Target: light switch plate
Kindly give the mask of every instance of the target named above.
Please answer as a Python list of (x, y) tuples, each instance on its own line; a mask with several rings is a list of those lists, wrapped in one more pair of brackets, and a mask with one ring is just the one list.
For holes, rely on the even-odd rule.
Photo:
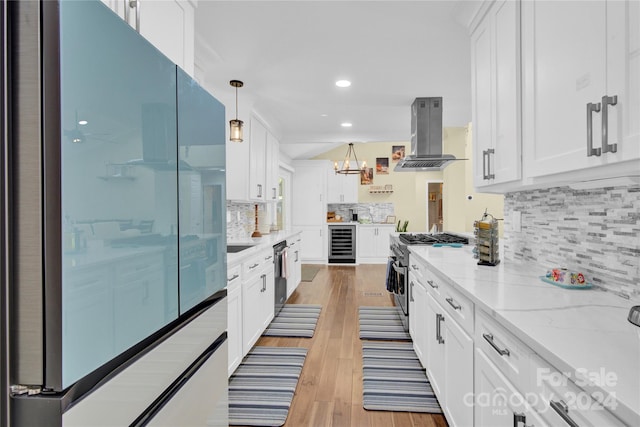
[(521, 232), (522, 224), (522, 215), (521, 211), (513, 211), (512, 216), (512, 228), (514, 232)]

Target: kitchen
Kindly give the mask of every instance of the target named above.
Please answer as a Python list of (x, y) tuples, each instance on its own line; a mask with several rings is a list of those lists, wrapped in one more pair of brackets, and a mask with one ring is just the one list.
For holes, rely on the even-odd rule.
[[(148, 183), (154, 186), (130, 192), (118, 210), (106, 203), (110, 195), (86, 205), (71, 199), (71, 241), (91, 231), (88, 247), (130, 250), (133, 239), (150, 233), (168, 237), (181, 228), (178, 244), (204, 241), (204, 236), (226, 234), (228, 243), (258, 246), (224, 257), (224, 238), (182, 255), (203, 258), (199, 275), (217, 282), (241, 279), (225, 291), (228, 307), (225, 346), (234, 347), (236, 363), (254, 344), (308, 346), (309, 342), (260, 337), (260, 331), (275, 314), (268, 309), (255, 316), (242, 305), (245, 285), (267, 290), (261, 283), (274, 271), (267, 266), (275, 244), (282, 240), (300, 246), (289, 251), (290, 275), (289, 304), (322, 304), (322, 312), (286, 425), (373, 425), (447, 423), (451, 425), (563, 425), (637, 425), (640, 414), (638, 383), (639, 328), (626, 319), (631, 307), (639, 304), (638, 221), (639, 119), (640, 6), (638, 1), (568, 3), (524, 2), (372, 2), (345, 2), (306, 2), (299, 4), (263, 2), (175, 2), (144, 2), (130, 10), (120, 1), (104, 2), (139, 29), (141, 34), (221, 103), (225, 123), (237, 118), (244, 121), (244, 141), (236, 144), (225, 135), (226, 156), (216, 146), (177, 142), (177, 154), (191, 169), (177, 169), (178, 217), (150, 208), (171, 200), (161, 197), (171, 181), (145, 163), (145, 152), (107, 142), (92, 164), (72, 163), (64, 178), (78, 194), (95, 192), (87, 182), (69, 181), (70, 174), (95, 170), (100, 182), (93, 187), (106, 194)], [(428, 183), (442, 182), (442, 229), (471, 235), (485, 208), (502, 221), (500, 233), (501, 263), (494, 267), (477, 267), (471, 244), (462, 248), (409, 247), (421, 268), (414, 281), (436, 283), (464, 309), (452, 309), (427, 286), (421, 286), (425, 333), (430, 337), (434, 308), (441, 317), (442, 334), (457, 332), (468, 344), (452, 377), (432, 373), (438, 356), (428, 353), (439, 347), (414, 339), (414, 347), (434, 385), (445, 416), (363, 411), (360, 392), (361, 374), (344, 360), (359, 359), (362, 349), (355, 330), (358, 305), (392, 305), (383, 292), (388, 242), (359, 260), (359, 236), (369, 226), (371, 242), (384, 240), (399, 221), (409, 220), (408, 232), (428, 232), (427, 209), (431, 199)], [(569, 391), (582, 398), (617, 397), (617, 407), (599, 411), (566, 410), (558, 403), (547, 410), (531, 401), (504, 414), (488, 414), (482, 404), (460, 406), (459, 391), (500, 383), (514, 396), (535, 392), (548, 399), (550, 390), (523, 380), (536, 370), (568, 376)], [(443, 152), (460, 159), (439, 172), (395, 172), (394, 147), (403, 146), (410, 155), (410, 107), (415, 97), (443, 96)], [(327, 213), (349, 213), (350, 208), (358, 213), (355, 264), (327, 266), (329, 250)], [(360, 177), (328, 205), (333, 162), (343, 163), (348, 142), (353, 142), (359, 160), (374, 168), (361, 185)], [(542, 282), (537, 278), (556, 266), (584, 273), (594, 286), (592, 290), (564, 290)], [(79, 156), (88, 154), (90, 139), (136, 139), (95, 129), (84, 131), (88, 141), (68, 141)], [(8, 424), (9, 385), (46, 383), (13, 382), (6, 363), (3, 374), (2, 425)], [(12, 287), (3, 279), (3, 361), (10, 341), (6, 320)], [(572, 377), (577, 371), (595, 375), (602, 368), (606, 377), (617, 374), (617, 384), (609, 385)], [(75, 139), (82, 127), (71, 108), (65, 110), (65, 137)], [(313, 282), (301, 281), (300, 263), (322, 266)], [(253, 257), (267, 263), (247, 275), (236, 269)], [(207, 226), (197, 213), (210, 208), (223, 213)], [(498, 350), (509, 349), (514, 357), (500, 355), (481, 329), (490, 326)], [(171, 243), (160, 252), (150, 243), (148, 256), (171, 256)], [(158, 326), (152, 323), (125, 340), (132, 343)], [(166, 298), (166, 294), (147, 296), (144, 280), (139, 282), (141, 300)], [(220, 168), (226, 168), (226, 198), (220, 190)], [(387, 174), (377, 172), (377, 158), (387, 158)], [(140, 199), (142, 209), (131, 214), (125, 208)], [(352, 79), (352, 87), (334, 87), (335, 80)], [(577, 17), (587, 14), (597, 25), (597, 31)], [(91, 399), (86, 397), (68, 409), (76, 412)], [(114, 238), (127, 237), (129, 248), (120, 247)], [(215, 266), (225, 258), (230, 268), (223, 271)], [(240, 78), (245, 86), (231, 87), (228, 81)], [(374, 103), (390, 106), (378, 116)], [(197, 302), (214, 291), (204, 286)], [(414, 54), (430, 46), (432, 56)], [(319, 45), (334, 53), (324, 59)], [(96, 162), (115, 152), (108, 164)], [(209, 162), (226, 157), (224, 165)], [(265, 237), (250, 239), (256, 230)], [(154, 398), (139, 406), (145, 411)]]

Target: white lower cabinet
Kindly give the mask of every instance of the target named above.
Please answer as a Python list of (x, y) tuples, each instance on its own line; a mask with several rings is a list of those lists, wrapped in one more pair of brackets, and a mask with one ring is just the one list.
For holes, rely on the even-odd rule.
[[(541, 418), (526, 402), (525, 398), (505, 377), (501, 372), (491, 361), (483, 350), (476, 348), (475, 359), (475, 395), (465, 396), (465, 405), (474, 407), (475, 427), (499, 427), (503, 426), (526, 427), (538, 427), (547, 425)], [(554, 425), (561, 426), (562, 422)]]
[(300, 252), (302, 239), (301, 239), (300, 235), (295, 235), (291, 240), (287, 240), (288, 244), (287, 265), (288, 270), (287, 287), (287, 299), (290, 297), (298, 286), (301, 280), (301, 263)]
[(412, 338), (414, 350), (424, 368), (427, 366), (427, 356), (426, 352), (427, 346), (427, 319), (426, 315), (427, 309), (427, 291), (419, 277), (412, 270), (409, 274), (410, 299), (409, 300), (409, 322), (410, 334)]
[(228, 343), (228, 375), (230, 376), (239, 365), (242, 360), (243, 356), (242, 327), (242, 294), (241, 265), (228, 267), (227, 278), (227, 297), (228, 307), (227, 311), (228, 319), (227, 325)]
[(426, 325), (427, 333), (427, 347), (426, 351), (427, 361), (426, 371), (432, 387), (442, 406), (444, 394), (445, 370), (444, 372), (445, 358), (444, 347), (442, 344), (441, 328), (442, 322), (441, 317), (444, 313), (443, 309), (436, 301), (431, 294), (427, 293)]
[(443, 409), (450, 425), (455, 426), (466, 426), (473, 425), (473, 408), (465, 404), (465, 397), (474, 391), (473, 374), (473, 340), (450, 316), (445, 315), (444, 324), (441, 328), (441, 334), (443, 338), (444, 354), (444, 404)]
[(243, 263), (242, 302), (243, 319), (242, 324), (243, 355), (248, 353), (274, 317), (274, 295), (275, 291), (273, 257), (272, 249), (267, 249)]
[(296, 229), (301, 231), (301, 236), (303, 241), (298, 250), (300, 251), (300, 258), (304, 261), (325, 263), (327, 259), (327, 225), (318, 225), (316, 226), (296, 226)]
[(360, 224), (357, 230), (357, 254), (358, 262), (367, 263), (383, 263), (388, 259), (390, 234), (395, 230), (394, 224), (382, 224), (368, 225)]
[[(533, 355), (530, 373), (532, 389), (535, 393), (535, 409), (542, 414), (543, 418), (552, 426), (577, 425), (581, 427), (598, 427), (602, 426), (613, 427), (626, 425), (607, 410), (615, 407), (616, 403), (613, 399), (597, 402), (590, 393), (580, 388), (565, 375), (537, 355)], [(595, 392), (594, 397), (603, 397)]]

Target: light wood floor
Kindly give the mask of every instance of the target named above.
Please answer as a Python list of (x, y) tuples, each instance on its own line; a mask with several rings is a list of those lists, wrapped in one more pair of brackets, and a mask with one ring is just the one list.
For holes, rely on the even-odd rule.
[(284, 338), (262, 337), (256, 345), (274, 346), (305, 347), (309, 349), (301, 376), (285, 427), (311, 426), (315, 427), (328, 426), (372, 426), (395, 427), (413, 426), (432, 427), (446, 427), (447, 423), (442, 415), (400, 412), (366, 411), (362, 405), (362, 356), (361, 341), (358, 335), (358, 306), (393, 306), (392, 301), (384, 287), (385, 265), (361, 265), (357, 266), (323, 266), (312, 282), (302, 282), (287, 303), (322, 304), (322, 310), (313, 338)]

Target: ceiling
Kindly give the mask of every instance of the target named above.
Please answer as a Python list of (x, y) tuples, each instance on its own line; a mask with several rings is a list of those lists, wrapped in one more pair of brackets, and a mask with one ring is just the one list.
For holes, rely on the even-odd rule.
[[(281, 150), (293, 158), (307, 158), (328, 150), (337, 144), (352, 142), (408, 141), (410, 137), (410, 105), (416, 97), (443, 96), (444, 126), (465, 126), (471, 119), (470, 45), (467, 28), (462, 24), (469, 2), (448, 1), (233, 1), (199, 0), (196, 12), (196, 77), (227, 106), (228, 114), (235, 115), (234, 89), (228, 84), (231, 79), (241, 79), (246, 85), (238, 91), (241, 120), (248, 122), (249, 109), (255, 111), (281, 141)], [(353, 84), (348, 88), (337, 88), (334, 83), (340, 79), (349, 79)], [(352, 122), (351, 128), (341, 127), (342, 122)]]

